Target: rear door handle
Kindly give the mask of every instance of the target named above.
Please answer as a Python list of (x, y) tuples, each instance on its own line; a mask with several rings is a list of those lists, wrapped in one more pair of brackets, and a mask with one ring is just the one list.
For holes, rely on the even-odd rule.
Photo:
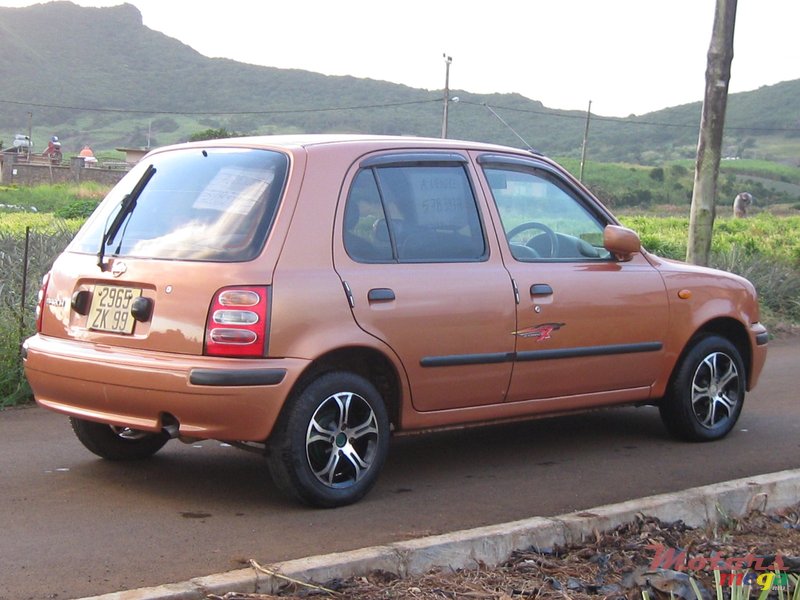
[(553, 294), (553, 290), (550, 285), (546, 284), (538, 283), (540, 284), (533, 284), (530, 289), (531, 296), (545, 296)]
[(368, 302), (383, 302), (392, 301), (396, 299), (395, 294), (393, 290), (389, 288), (374, 288), (368, 291)]

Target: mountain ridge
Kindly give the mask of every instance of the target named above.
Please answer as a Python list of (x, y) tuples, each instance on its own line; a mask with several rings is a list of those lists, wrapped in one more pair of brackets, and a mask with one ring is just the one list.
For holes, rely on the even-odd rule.
[[(30, 120), (37, 150), (51, 134), (58, 134), (68, 152), (88, 143), (96, 148), (159, 145), (185, 140), (194, 132), (210, 128), (250, 134), (308, 132), (356, 132), (439, 136), (442, 122), (442, 93), (379, 80), (325, 75), (299, 69), (282, 69), (204, 56), (183, 42), (144, 26), (139, 9), (129, 4), (103, 8), (80, 7), (66, 0), (20, 8), (0, 8), (0, 90), (0, 137), (8, 146), (15, 133), (26, 133)], [(520, 137), (547, 154), (574, 156), (580, 152), (586, 112), (547, 108), (539, 101), (516, 94), (479, 94), (451, 89), (451, 97), (459, 96), (459, 103), (450, 106), (448, 128), (450, 136), (520, 146)], [(590, 152), (593, 159), (640, 162), (689, 157), (695, 150), (701, 106), (700, 101), (628, 118), (591, 116)], [(780, 161), (800, 156), (800, 79), (729, 96), (725, 154), (770, 153)]]

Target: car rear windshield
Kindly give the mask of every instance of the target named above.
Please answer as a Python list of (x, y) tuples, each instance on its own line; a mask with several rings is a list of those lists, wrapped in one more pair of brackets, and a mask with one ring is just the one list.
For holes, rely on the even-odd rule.
[(191, 148), (158, 153), (142, 160), (118, 183), (75, 237), (69, 249), (74, 252), (113, 256), (225, 262), (250, 261), (259, 254), (269, 233), (280, 199), (288, 167), (288, 157), (278, 152), (253, 149)]

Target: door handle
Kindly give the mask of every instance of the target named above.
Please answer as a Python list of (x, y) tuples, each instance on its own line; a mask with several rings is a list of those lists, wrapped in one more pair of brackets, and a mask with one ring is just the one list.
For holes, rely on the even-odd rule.
[(389, 288), (374, 288), (368, 291), (368, 302), (381, 302), (392, 301), (396, 299), (395, 294), (393, 290)]
[(553, 290), (551, 286), (547, 284), (533, 284), (530, 289), (531, 296), (545, 296), (553, 294)]

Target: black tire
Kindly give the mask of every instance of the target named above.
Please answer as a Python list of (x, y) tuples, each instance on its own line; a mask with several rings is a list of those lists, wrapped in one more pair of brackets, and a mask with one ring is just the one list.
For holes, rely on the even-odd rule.
[(700, 442), (716, 440), (724, 437), (733, 429), (740, 415), (744, 403), (746, 386), (746, 375), (742, 359), (736, 347), (725, 338), (715, 335), (707, 335), (697, 339), (684, 355), (673, 377), (666, 395), (659, 407), (662, 420), (671, 434), (681, 439)]
[(347, 505), (360, 500), (374, 485), (387, 456), (390, 430), (387, 412), (382, 398), (374, 386), (363, 377), (347, 372), (328, 372), (317, 377), (289, 400), (269, 441), (268, 466), (274, 483), (283, 493), (305, 504), (325, 508)]
[(75, 434), (82, 444), (93, 453), (105, 459), (116, 461), (137, 460), (150, 457), (160, 450), (170, 438), (167, 433), (155, 433), (119, 427), (113, 427), (108, 425), (70, 417), (70, 421)]

